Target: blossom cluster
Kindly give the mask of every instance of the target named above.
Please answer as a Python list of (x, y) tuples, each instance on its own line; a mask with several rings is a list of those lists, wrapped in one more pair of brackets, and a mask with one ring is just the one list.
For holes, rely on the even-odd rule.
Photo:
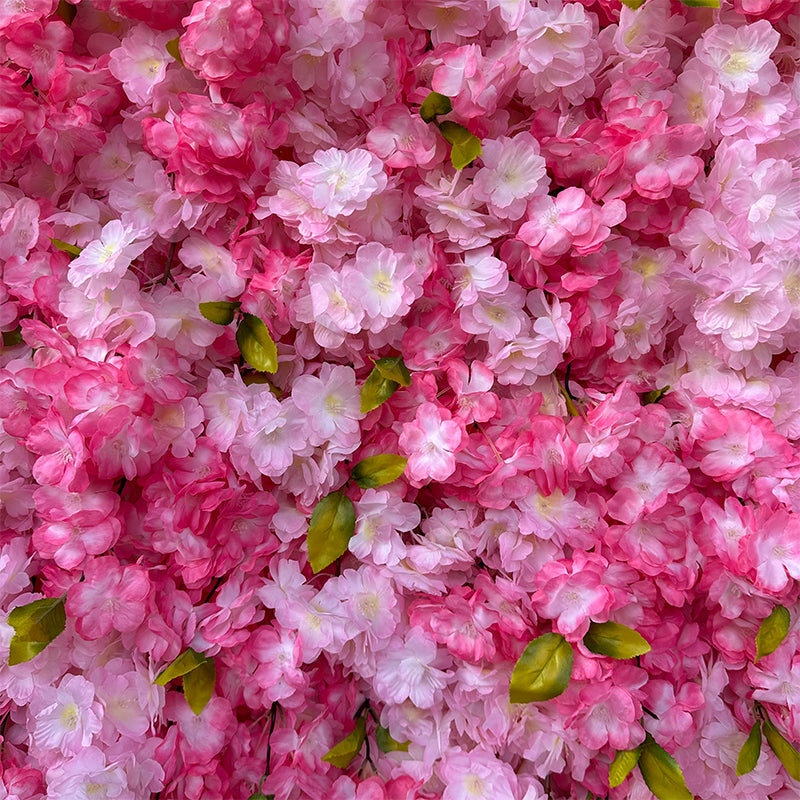
[[(29, 0), (0, 3), (0, 744), (0, 798), (11, 800), (260, 800), (585, 800), (665, 800), (643, 766), (609, 785), (615, 755), (654, 742), (673, 757), (689, 793), (706, 800), (794, 800), (800, 790), (785, 748), (800, 738), (800, 17), (792, 0), (722, 0), (719, 8), (693, 8), (671, 0), (488, 0)], [(553, 633), (575, 656), (567, 689), (544, 701), (510, 702), (511, 675), (531, 642)], [(328, 496), (354, 512), (344, 554), (312, 569), (308, 539)], [(639, 658), (611, 658), (586, 645), (587, 632), (608, 621), (636, 631), (650, 646)], [(276, 368), (255, 369), (235, 325), (217, 324), (202, 303), (264, 325)], [(388, 453), (406, 463), (401, 477), (369, 485), (354, 478), (354, 464)], [(778, 608), (790, 618), (777, 646), (765, 653), (759, 633)], [(737, 764), (749, 733), (762, 724), (767, 738), (749, 771)], [(374, 362), (399, 358), (409, 380), (383, 378)], [(456, 134), (479, 154), (456, 169)], [(30, 609), (47, 609), (64, 631), (32, 622)], [(385, 394), (364, 404), (372, 374)], [(420, 108), (431, 95), (440, 104), (429, 119)], [(209, 696), (195, 700), (202, 673)]]

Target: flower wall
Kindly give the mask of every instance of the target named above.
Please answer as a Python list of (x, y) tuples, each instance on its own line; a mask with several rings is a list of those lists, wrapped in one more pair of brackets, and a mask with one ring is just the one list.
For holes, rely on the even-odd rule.
[(723, 0), (719, 9), (664, 0), (540, 0), (7, 0), (0, 5), (0, 711), (1, 800), (319, 800), (688, 800), (795, 800), (800, 792), (800, 454), (800, 17), (792, 0)]

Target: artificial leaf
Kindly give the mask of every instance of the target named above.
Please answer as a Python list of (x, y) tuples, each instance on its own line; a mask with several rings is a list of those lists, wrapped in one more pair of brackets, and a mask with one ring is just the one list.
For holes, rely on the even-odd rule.
[(571, 645), (559, 633), (547, 633), (530, 642), (515, 665), (510, 682), (509, 695), (511, 703), (523, 703), (549, 700), (563, 693), (567, 687), (572, 673), (574, 655)]
[(361, 749), (366, 737), (366, 720), (361, 716), (356, 722), (354, 730), (345, 738), (327, 752), (321, 759), (327, 762), (342, 769), (347, 768), (352, 761)]
[(17, 329), (2, 332), (2, 347), (13, 347), (23, 343), (24, 341), (20, 327), (15, 328)]
[(80, 247), (61, 240), (50, 237), (51, 242), (56, 249), (66, 252), (72, 257), (76, 257), (80, 255), (82, 251)]
[(366, 413), (378, 407), (384, 402), (390, 398), (399, 387), (399, 382), (384, 378), (377, 366), (372, 371), (362, 386), (360, 396), (360, 409), (362, 413)]
[(355, 510), (352, 502), (343, 492), (338, 491), (329, 494), (317, 503), (312, 513), (307, 535), (307, 543), (309, 562), (314, 572), (318, 572), (332, 563), (347, 551), (348, 543), (355, 530)]
[(377, 725), (375, 734), (376, 742), (380, 750), (385, 753), (396, 751), (407, 752), (409, 747), (409, 742), (399, 742), (391, 736), (388, 729), (381, 726)]
[(374, 362), (376, 368), (385, 379), (394, 381), (403, 387), (407, 387), (411, 385), (411, 376), (401, 356), (380, 358)]
[(790, 776), (796, 780), (800, 780), (800, 754), (795, 748), (777, 729), (766, 715), (763, 720), (763, 733), (770, 747), (778, 758)]
[(638, 9), (644, 4), (645, 0), (622, 0), (622, 3), (626, 6), (634, 10)]
[(195, 715), (199, 716), (213, 695), (216, 677), (215, 665), (213, 659), (206, 658), (200, 665), (183, 676), (183, 692), (189, 706)]
[(642, 749), (641, 744), (639, 747), (629, 750), (617, 751), (615, 756), (609, 768), (609, 784), (612, 789), (621, 785), (636, 765), (638, 763)]
[(165, 46), (166, 51), (173, 57), (180, 66), (185, 66), (181, 56), (179, 46), (179, 37), (175, 37), (167, 42)]
[(645, 783), (658, 800), (693, 800), (694, 796), (687, 787), (680, 768), (675, 759), (648, 734), (643, 744), (638, 764)]
[(756, 637), (756, 662), (761, 658), (774, 652), (784, 640), (788, 632), (790, 624), (790, 613), (783, 605), (777, 605), (761, 624)]
[(276, 346), (264, 322), (257, 316), (247, 313), (243, 313), (242, 318), (237, 328), (236, 341), (242, 355), (250, 366), (259, 371), (274, 373), (278, 367)]
[(427, 96), (423, 102), (420, 109), (420, 115), (425, 122), (431, 122), (439, 115), (443, 115), (449, 113), (452, 109), (452, 104), (450, 98), (432, 90)]
[(402, 475), (409, 459), (398, 455), (390, 454), (379, 454), (359, 461), (353, 468), (351, 473), (358, 486), (365, 489), (379, 487), (394, 481)]
[(666, 395), (670, 388), (669, 386), (666, 386), (661, 389), (645, 392), (640, 395), (642, 404), (644, 405), (656, 403), (658, 402)]
[(234, 320), (235, 312), (241, 306), (241, 302), (217, 301), (207, 302), (199, 303), (199, 309), (202, 316), (213, 323), (221, 325), (228, 325)]
[(720, 4), (719, 0), (680, 0), (683, 4), (689, 7), (716, 8), (720, 8)]
[(158, 675), (153, 682), (157, 685), (164, 686), (175, 678), (183, 676), (196, 669), (208, 659), (202, 654), (198, 653), (189, 647), (175, 659), (163, 670)]
[(481, 140), (473, 134), (464, 126), (454, 122), (444, 121), (438, 126), (443, 136), (451, 145), (451, 151), (450, 158), (454, 168), (460, 170), (467, 166), (482, 153)]
[(755, 768), (759, 759), (762, 745), (762, 738), (760, 721), (756, 720), (747, 738), (740, 751), (737, 760), (736, 771), (737, 777), (750, 772)]
[(636, 631), (624, 625), (613, 622), (606, 622), (600, 623), (592, 622), (583, 640), (584, 645), (592, 652), (618, 659), (626, 659), (645, 654), (651, 650), (650, 644)]
[(8, 625), (14, 629), (14, 634), (10, 642), (8, 662), (10, 666), (29, 661), (41, 652), (66, 628), (65, 597), (40, 599), (12, 609), (7, 618)]

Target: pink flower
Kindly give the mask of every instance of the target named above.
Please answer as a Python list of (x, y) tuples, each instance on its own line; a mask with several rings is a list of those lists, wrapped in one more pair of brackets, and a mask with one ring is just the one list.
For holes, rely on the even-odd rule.
[(544, 191), (545, 162), (539, 153), (538, 141), (530, 134), (522, 133), (513, 138), (503, 137), (497, 140), (487, 139), (482, 140), (482, 157), (483, 166), (476, 174), (473, 183), (476, 197), (489, 203), (495, 213), (504, 218), (517, 219), (523, 216), (529, 198)]
[(123, 85), (125, 92), (130, 100), (139, 105), (145, 105), (150, 102), (157, 86), (164, 80), (167, 66), (175, 60), (167, 51), (165, 46), (170, 37), (170, 33), (156, 33), (147, 26), (140, 24), (133, 27), (122, 41), (122, 46), (111, 51), (109, 65), (109, 70)]
[(443, 660), (438, 654), (436, 644), (419, 629), (413, 627), (405, 638), (395, 636), (386, 648), (379, 653), (377, 663), (377, 673), (374, 680), (375, 690), (384, 702), (401, 703), (409, 698), (416, 707), (425, 709), (430, 708), (435, 704), (447, 682), (447, 673), (441, 670)]
[(34, 724), (32, 737), (37, 747), (49, 750), (58, 750), (65, 755), (76, 755), (93, 742), (93, 735), (98, 733), (102, 726), (102, 710), (95, 698), (94, 685), (82, 676), (67, 674), (61, 680), (58, 687), (42, 687), (31, 700), (30, 711)]
[(457, 750), (450, 754), (446, 754), (436, 768), (437, 773), (445, 785), (443, 800), (514, 800), (519, 796), (517, 792), (517, 777), (511, 766), (483, 748), (477, 747), (468, 752)]
[(71, 262), (68, 274), (69, 283), (83, 291), (90, 297), (95, 298), (105, 290), (117, 287), (134, 259), (150, 246), (152, 236), (130, 227), (125, 227), (119, 220), (112, 220), (103, 227), (100, 237), (86, 246), (78, 257)]
[(147, 601), (151, 591), (151, 584), (146, 570), (142, 566), (130, 564), (123, 567), (114, 556), (104, 556), (88, 561), (84, 571), (84, 581), (73, 585), (68, 592), (66, 608), (68, 616), (76, 618), (76, 629), (81, 636), (90, 640), (101, 638), (113, 630), (124, 632), (136, 631), (145, 618)]
[(614, 599), (612, 588), (604, 584), (604, 571), (607, 566), (606, 560), (597, 555), (587, 556), (582, 555), (573, 561), (550, 562), (536, 576), (537, 591), (530, 597), (538, 614), (554, 620), (554, 628), (571, 641), (576, 641), (585, 635), (591, 621), (606, 621)]
[(535, 196), (528, 204), (527, 221), (519, 229), (517, 237), (529, 246), (534, 257), (544, 263), (553, 263), (572, 248), (582, 256), (599, 250), (605, 240), (609, 236), (611, 227), (623, 221), (626, 215), (625, 204), (619, 200), (612, 200), (601, 207), (593, 203), (584, 190), (576, 187), (569, 187), (560, 192), (555, 198), (548, 195)]
[(399, 439), (400, 450), (409, 457), (406, 474), (412, 482), (422, 484), (428, 480), (445, 481), (455, 470), (455, 454), (466, 440), (466, 435), (463, 421), (453, 420), (452, 415), (448, 410), (433, 403), (423, 403), (418, 408), (413, 422), (405, 423)]
[(617, 493), (608, 501), (608, 511), (611, 516), (623, 522), (630, 524), (640, 518), (642, 514), (654, 511), (664, 506), (670, 494), (678, 493), (690, 483), (689, 471), (682, 465), (677, 463), (670, 452), (661, 445), (653, 444), (644, 448), (612, 483)]
[(42, 484), (58, 486), (66, 490), (83, 487), (78, 485), (85, 483), (85, 474), (82, 467), (87, 455), (83, 437), (76, 431), (67, 429), (65, 422), (57, 411), (51, 410), (43, 421), (32, 427), (26, 441), (31, 450), (40, 455), (33, 467), (33, 474), (37, 481)]

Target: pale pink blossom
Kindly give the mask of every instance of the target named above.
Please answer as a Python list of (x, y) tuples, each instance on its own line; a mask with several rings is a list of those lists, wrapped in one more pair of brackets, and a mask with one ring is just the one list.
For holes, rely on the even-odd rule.
[(449, 411), (432, 403), (424, 403), (418, 408), (413, 422), (405, 423), (399, 439), (400, 450), (408, 456), (408, 463), (406, 473), (411, 480), (420, 483), (428, 480), (445, 481), (455, 470), (455, 454), (460, 448), (465, 438), (463, 422), (453, 419)]

